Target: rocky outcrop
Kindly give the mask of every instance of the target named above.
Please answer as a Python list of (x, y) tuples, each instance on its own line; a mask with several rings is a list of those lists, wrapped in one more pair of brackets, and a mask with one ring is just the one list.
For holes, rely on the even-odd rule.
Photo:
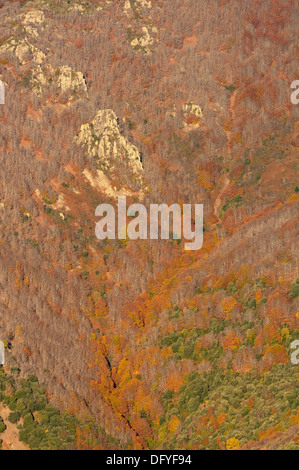
[(43, 89), (51, 84), (55, 85), (62, 93), (73, 92), (80, 93), (84, 95), (87, 94), (87, 87), (86, 82), (84, 76), (81, 72), (71, 69), (71, 67), (64, 65), (54, 70), (51, 65), (47, 65), (44, 67), (38, 66), (33, 69), (31, 81), (36, 93), (39, 94), (41, 93)]
[[(130, 24), (129, 31), (130, 45), (136, 50), (139, 50), (146, 54), (150, 54), (152, 51), (152, 47), (156, 41), (155, 36), (158, 31), (156, 27), (152, 25), (151, 17), (150, 12), (152, 8), (152, 4), (151, 1), (143, 0), (125, 0), (123, 7), (123, 11), (125, 15), (129, 18), (135, 19), (139, 23), (138, 27), (133, 28)], [(142, 15), (139, 14), (142, 12)]]
[(80, 132), (76, 138), (77, 143), (81, 145), (87, 146), (88, 153), (89, 157), (94, 157), (97, 162), (97, 166), (99, 170), (111, 173), (116, 172), (122, 175), (122, 177), (126, 176), (126, 181), (128, 185), (132, 185), (136, 188), (140, 189), (142, 185), (143, 168), (140, 159), (140, 153), (136, 146), (132, 144), (121, 134), (116, 114), (111, 109), (105, 109), (99, 111), (91, 123), (82, 125)]
[(186, 117), (192, 115), (197, 116), (195, 117), (202, 118), (203, 116), (203, 114), (201, 109), (200, 106), (191, 102), (190, 102), (183, 105), (182, 110), (184, 114)]
[(183, 105), (182, 110), (182, 111), (184, 115), (184, 126), (186, 131), (188, 131), (198, 127), (200, 127), (200, 121), (202, 120), (203, 116), (202, 110), (200, 106), (199, 105), (192, 102), (188, 102)]
[[(131, 41), (131, 46), (135, 49), (139, 49), (143, 50), (143, 52), (147, 54), (151, 53), (151, 49), (150, 48), (154, 43), (154, 38), (150, 35), (148, 27), (144, 26), (142, 28), (142, 34), (135, 38)], [(156, 28), (152, 28), (152, 30), (155, 34), (157, 32)]]
[(27, 33), (33, 36), (38, 37), (39, 35), (38, 29), (45, 23), (45, 17), (43, 12), (39, 10), (31, 10), (22, 15), (22, 21), (24, 25), (24, 27)]
[(31, 60), (37, 64), (41, 64), (44, 60), (46, 56), (43, 52), (31, 44), (26, 38), (18, 40), (19, 39), (11, 39), (0, 47), (0, 53), (3, 53), (7, 51), (13, 53), (17, 58), (22, 65), (26, 63), (27, 61)]

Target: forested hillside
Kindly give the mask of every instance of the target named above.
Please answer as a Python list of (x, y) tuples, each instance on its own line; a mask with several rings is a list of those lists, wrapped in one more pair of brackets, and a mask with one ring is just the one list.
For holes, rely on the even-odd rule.
[[(31, 448), (124, 449), (299, 449), (299, 365), (291, 363), (291, 345), (299, 336), (298, 208), (299, 204), (298, 160), (299, 136), (299, 106), (291, 103), (291, 84), (298, 77), (298, 50), (299, 12), (296, 0), (171, 0), (71, 1), (63, 0), (0, 1), (0, 78), (6, 87), (5, 104), (0, 106), (0, 338), (6, 345), (6, 363), (0, 371), (0, 404), (9, 406), (20, 431), (20, 440)], [(199, 251), (185, 251), (181, 240), (97, 240), (95, 209), (101, 202), (115, 205), (122, 194), (129, 203), (204, 204), (204, 245)]]

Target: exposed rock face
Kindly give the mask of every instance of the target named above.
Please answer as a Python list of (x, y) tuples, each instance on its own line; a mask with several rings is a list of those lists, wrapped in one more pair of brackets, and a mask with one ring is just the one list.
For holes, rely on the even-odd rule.
[(91, 123), (82, 125), (80, 132), (77, 138), (77, 142), (82, 145), (86, 145), (88, 149), (88, 156), (96, 158), (99, 169), (111, 172), (114, 171), (123, 173), (124, 171), (128, 173), (127, 183), (133, 184), (134, 188), (140, 189), (142, 184), (142, 178), (143, 170), (138, 149), (127, 140), (120, 132), (117, 116), (113, 111), (109, 109), (99, 111)]
[(41, 25), (42, 26), (45, 21), (45, 17), (43, 12), (39, 10), (31, 10), (29, 11), (23, 15), (22, 19), (23, 21), (24, 27), (27, 33), (33, 36), (37, 37), (39, 36), (38, 29)]
[(37, 67), (32, 70), (31, 81), (32, 79), (32, 85), (34, 86), (34, 90), (37, 94), (41, 94), (42, 87), (46, 86), (48, 82), (48, 78), (46, 76), (47, 72), (53, 70), (51, 66), (47, 66), (43, 69), (39, 64)]
[(73, 5), (73, 10), (77, 11), (82, 12), (84, 9), (82, 5), (76, 3), (76, 4)]
[(183, 105), (182, 109), (184, 116), (185, 120), (184, 121), (184, 125), (185, 129), (187, 132), (195, 128), (201, 127), (200, 126), (200, 121), (202, 120), (203, 116), (202, 110), (200, 106), (192, 102), (188, 102)]
[(51, 65), (46, 65), (44, 68), (39, 65), (32, 72), (32, 85), (34, 86), (36, 94), (40, 94), (44, 88), (48, 86), (51, 83), (55, 85), (55, 83), (57, 87), (62, 93), (69, 92), (77, 92), (83, 94), (87, 94), (87, 87), (84, 76), (81, 72), (75, 71), (68, 66), (64, 65), (54, 70)]
[(77, 72), (73, 70), (68, 66), (65, 65), (59, 68), (58, 83), (59, 88), (64, 92), (68, 90), (76, 90), (80, 91), (87, 92), (87, 88), (83, 74), (81, 72)]
[(138, 2), (140, 5), (141, 6), (144, 8), (152, 8), (152, 4), (151, 1), (143, 0), (139, 0), (139, 2)]
[(200, 118), (204, 117), (201, 109), (199, 105), (192, 103), (187, 103), (183, 105), (182, 110), (185, 115), (185, 116), (192, 115), (193, 115)]
[(155, 35), (158, 31), (156, 27), (152, 25), (152, 19), (150, 13), (151, 8), (152, 10), (152, 5), (151, 1), (143, 0), (126, 0), (123, 5), (123, 10), (125, 15), (129, 18), (134, 18), (139, 17), (141, 10), (143, 14), (140, 16), (139, 27), (133, 30), (130, 25), (129, 29), (130, 33), (130, 43), (133, 48), (137, 50), (141, 50), (144, 54), (151, 54), (151, 48), (155, 42)]
[(124, 12), (128, 15), (130, 14), (128, 13), (131, 9), (131, 5), (129, 0), (126, 0), (124, 4), (124, 8), (123, 6)]
[(11, 39), (8, 43), (3, 44), (0, 48), (0, 52), (4, 52), (8, 51), (13, 53), (17, 57), (21, 64), (25, 64), (27, 60), (31, 60), (30, 59), (40, 65), (44, 60), (46, 56), (43, 52), (28, 42), (27, 38), (19, 40), (15, 39)]
[(137, 0), (129, 1), (131, 0), (126, 0), (124, 3), (123, 9), (126, 15), (129, 16), (133, 13), (133, 8), (137, 10), (142, 9), (150, 9), (152, 8), (152, 4), (151, 1), (143, 0)]
[(131, 44), (135, 49), (139, 48), (143, 49), (144, 52), (148, 54), (151, 52), (150, 48), (154, 43), (154, 39), (150, 35), (148, 28), (146, 26), (142, 27), (142, 35), (132, 40)]

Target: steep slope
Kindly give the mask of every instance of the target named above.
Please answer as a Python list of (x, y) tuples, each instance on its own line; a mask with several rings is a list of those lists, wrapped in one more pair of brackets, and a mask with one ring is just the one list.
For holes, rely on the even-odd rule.
[[(9, 364), (19, 366), (22, 376), (36, 375), (56, 407), (74, 412), (82, 421), (96, 419), (97, 429), (77, 425), (77, 447), (150, 448), (298, 448), (298, 366), (290, 363), (291, 343), (299, 337), (298, 290), (298, 109), (290, 100), (292, 81), (296, 79), (296, 39), (298, 35), (298, 8), (293, 0), (242, 1), (209, 1), (208, 5), (189, 0), (166, 2), (144, 0), (77, 2), (39, 0), (28, 2), (5, 2), (1, 9), (0, 78), (6, 85), (6, 103), (0, 107), (1, 211), (0, 275), (0, 336), (9, 342)], [(186, 252), (181, 241), (98, 241), (94, 233), (96, 206), (104, 201), (115, 205), (116, 196), (126, 194), (129, 203), (204, 203), (204, 245), (200, 251)]]

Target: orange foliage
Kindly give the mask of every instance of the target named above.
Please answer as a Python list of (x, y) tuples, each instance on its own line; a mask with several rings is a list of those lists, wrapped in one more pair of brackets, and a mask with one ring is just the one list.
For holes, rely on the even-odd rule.
[(293, 416), (290, 417), (290, 422), (294, 425), (299, 425), (299, 410), (298, 408), (297, 414)]
[(221, 302), (223, 310), (226, 316), (227, 319), (229, 315), (229, 314), (233, 308), (237, 303), (235, 299), (232, 297), (227, 297)]
[(213, 186), (210, 181), (210, 177), (208, 172), (206, 171), (200, 171), (198, 175), (198, 180), (199, 184), (205, 188), (206, 189), (211, 189)]
[(289, 361), (289, 357), (287, 352), (284, 346), (279, 344), (275, 344), (275, 345), (269, 347), (266, 351), (263, 357), (263, 360), (269, 359), (270, 357), (274, 364), (281, 363), (288, 363)]
[(179, 418), (176, 416), (172, 416), (168, 424), (168, 430), (172, 433), (176, 432), (180, 423)]
[(222, 413), (218, 416), (217, 421), (217, 426), (219, 427), (226, 419), (226, 415), (223, 413)]
[(167, 389), (172, 390), (170, 391), (178, 392), (181, 387), (183, 384), (183, 377), (178, 372), (174, 372), (168, 377), (166, 383)]
[(231, 350), (238, 348), (240, 344), (239, 338), (237, 336), (235, 332), (231, 332), (225, 339), (223, 345), (224, 349), (233, 349)]
[(27, 346), (24, 347), (24, 352), (25, 354), (28, 358), (31, 357), (32, 353), (30, 348)]
[(270, 438), (274, 438), (277, 433), (281, 430), (281, 425), (278, 425), (274, 427), (270, 427), (268, 430), (264, 431), (263, 430), (259, 432), (259, 439), (262, 440), (260, 439)]

